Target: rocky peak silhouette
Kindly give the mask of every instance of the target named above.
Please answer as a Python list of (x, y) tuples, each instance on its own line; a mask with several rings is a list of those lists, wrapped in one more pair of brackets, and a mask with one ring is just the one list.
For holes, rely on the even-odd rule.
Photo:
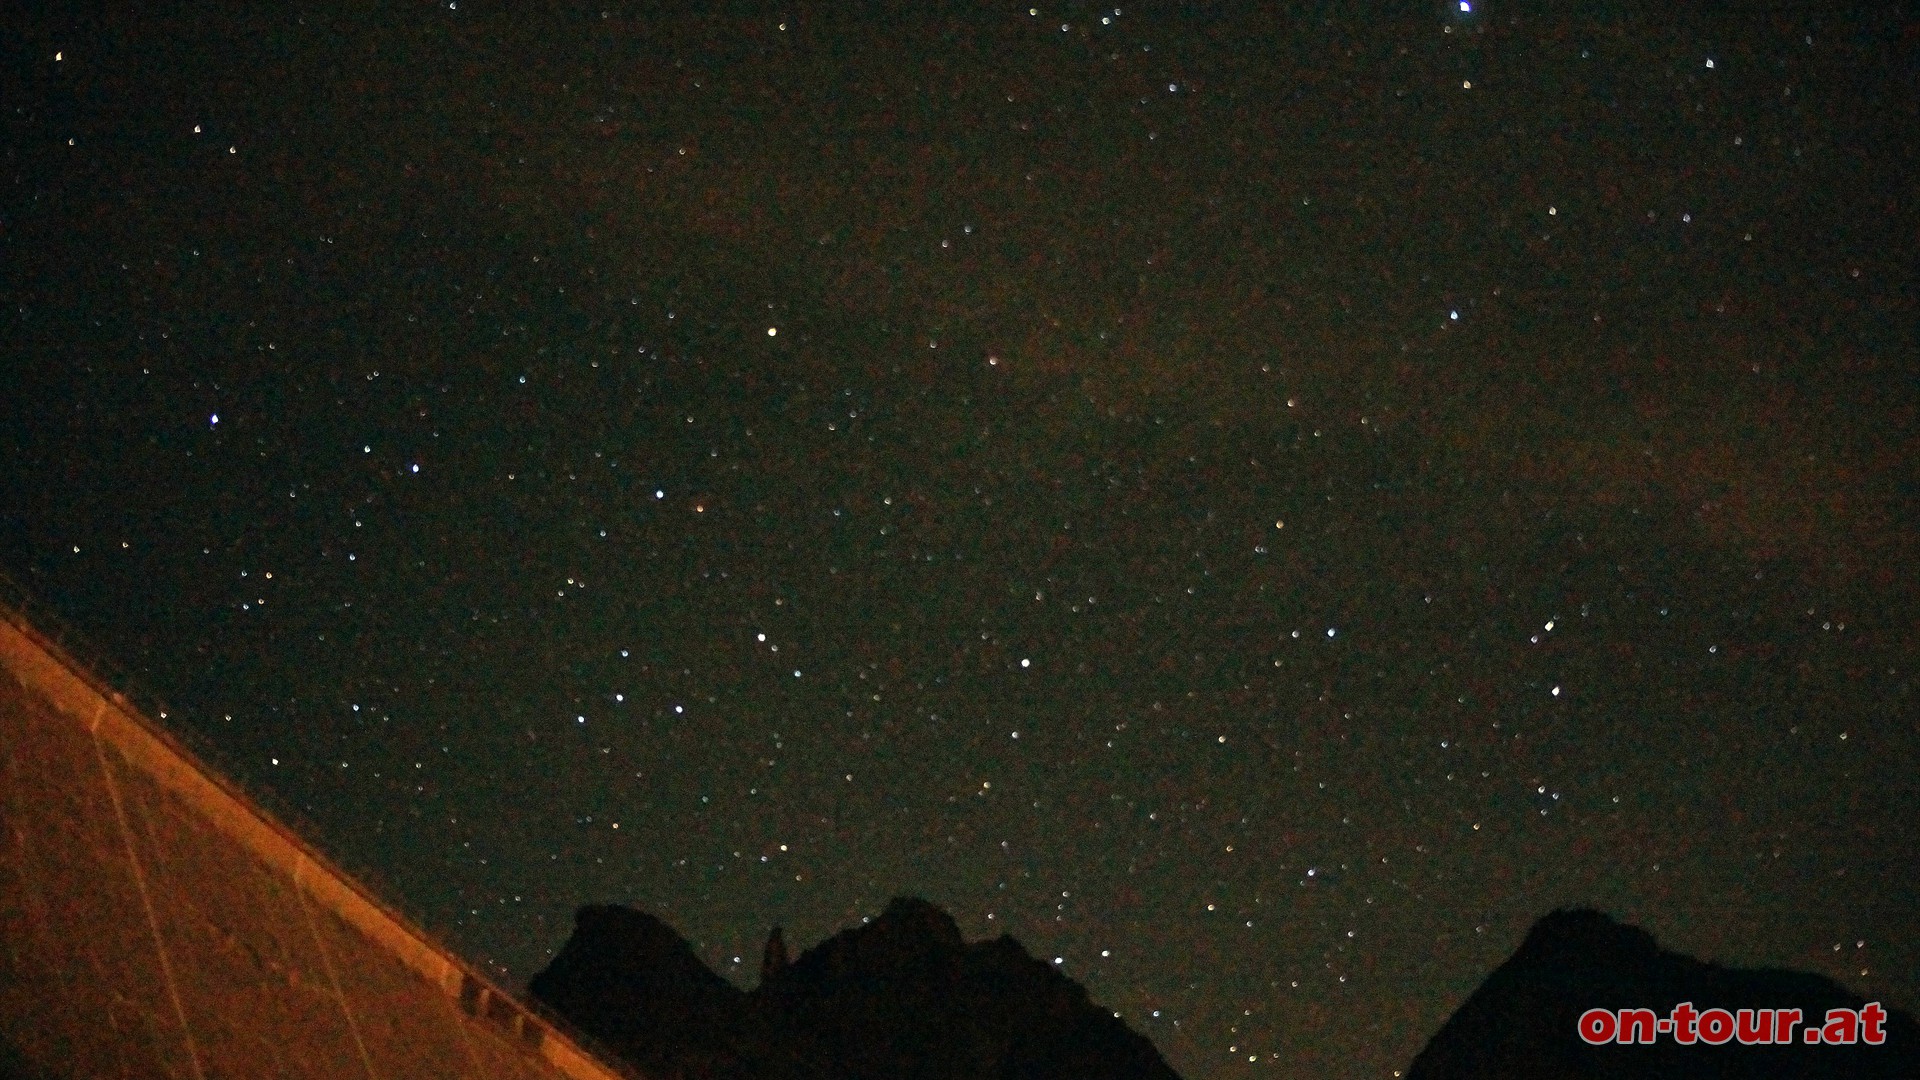
[(789, 964), (789, 957), (780, 926), (774, 925), (763, 950), (760, 979), (763, 985), (776, 976)]
[(921, 899), (897, 898), (876, 920), (845, 930), (787, 962), (779, 930), (769, 936), (761, 986), (743, 994), (706, 968), (683, 939), (653, 917), (622, 908), (583, 907), (572, 939), (529, 986), (536, 1000), (652, 1076), (700, 1080), (899, 1080), (1179, 1080), (1148, 1041), (1091, 1000), (1078, 984), (1031, 955), (1010, 936), (968, 945), (951, 916)]
[(1807, 1022), (1817, 1027), (1831, 1007), (1858, 1009), (1866, 1002), (1825, 977), (1787, 970), (1726, 968), (1661, 948), (1650, 934), (1593, 910), (1558, 910), (1537, 922), (1516, 951), (1467, 999), (1414, 1060), (1407, 1080), (1580, 1080), (1587, 1078), (1762, 1080), (1920, 1080), (1920, 1029), (1911, 1017), (1890, 1009), (1883, 1046), (1811, 1046), (1797, 1040), (1786, 1046), (1683, 1045), (1662, 1034), (1653, 1045), (1587, 1044), (1577, 1035), (1577, 1020), (1588, 1008), (1648, 1008), (1664, 1018), (1676, 1003), (1689, 1002), (1698, 1010), (1800, 1008)]
[[(733, 1032), (747, 996), (708, 968), (685, 940), (656, 917), (624, 907), (595, 905), (578, 910), (574, 933), (553, 961), (530, 981), (529, 992), (538, 1002), (652, 1074), (668, 1070), (681, 1075), (731, 1076), (738, 1063)], [(621, 1044), (609, 1035), (631, 1031), (644, 1037)]]

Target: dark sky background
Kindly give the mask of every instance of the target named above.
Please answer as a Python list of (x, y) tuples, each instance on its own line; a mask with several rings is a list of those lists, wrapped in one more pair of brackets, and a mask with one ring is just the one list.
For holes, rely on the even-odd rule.
[(969, 938), (1009, 931), (1151, 1037), (1186, 1077), (1391, 1076), (1546, 911), (1590, 903), (1702, 958), (1810, 969), (1909, 1010), (1920, 1006), (1919, 576), (1920, 18), (1906, 5), (1771, 4), (1707, 16), (1684, 4), (1266, 5), (775, 7), (459, 3), (18, 5), (6, 9), (0, 226), (0, 566), (169, 703), (175, 721), (429, 928), (518, 988), (563, 941), (579, 903), (623, 901), (664, 916), (720, 971), (749, 986), (770, 924), (801, 948), (911, 892), (951, 909)]

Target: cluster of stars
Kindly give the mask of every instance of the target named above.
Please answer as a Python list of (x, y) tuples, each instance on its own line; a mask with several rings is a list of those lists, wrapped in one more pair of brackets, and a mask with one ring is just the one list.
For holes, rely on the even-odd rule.
[[(1841, 214), (1790, 220), (1781, 190), (1855, 190), (1830, 162), (1835, 64), (1803, 33), (1673, 42), (1591, 21), (1550, 28), (1460, 0), (1422, 30), (1269, 16), (1220, 37), (1171, 12), (1026, 8), (954, 42), (909, 19), (901, 60), (826, 16), (717, 30), (702, 21), (545, 26), (565, 62), (474, 54), (471, 86), (426, 79), (406, 124), (313, 125), (277, 95), (132, 111), (140, 138), (116, 141), (73, 81), (104, 63), (93, 41), (35, 45), (51, 80), (2, 237), (47, 263), (11, 313), (13, 348), (43, 359), (19, 397), (69, 429), (28, 439), (19, 474), (72, 478), (0, 506), (29, 530), (0, 556), (110, 641), (264, 786), (285, 794), (339, 847), (375, 853), (421, 921), (518, 979), (551, 956), (579, 902), (627, 901), (672, 921), (720, 972), (744, 981), (768, 923), (815, 940), (916, 892), (952, 911), (970, 935), (1010, 934), (1148, 1035), (1190, 1080), (1285, 1070), (1372, 1076), (1396, 1070), (1549, 905), (1598, 903), (1701, 955), (1808, 967), (1894, 995), (1914, 987), (1886, 930), (1904, 902), (1856, 870), (1887, 854), (1815, 828), (1913, 748), (1887, 719), (1910, 692), (1896, 628), (1911, 622), (1871, 516), (1892, 450), (1827, 434), (1821, 417), (1895, 406), (1842, 398), (1824, 363), (1865, 371), (1887, 343), (1849, 322), (1896, 273)], [(88, 173), (160, 176), (169, 194), (96, 222), (34, 207), (101, 202)], [(1726, 894), (1779, 896), (1701, 927), (1698, 904)], [(297, 15), (284, 47), (304, 55), (336, 41)], [(1716, 825), (1767, 780), (1742, 830)], [(828, 79), (810, 49), (849, 36)], [(1353, 1026), (1391, 1001), (1399, 1028)], [(410, 144), (438, 126), (472, 142)], [(1821, 492), (1818, 515), (1778, 492)]]

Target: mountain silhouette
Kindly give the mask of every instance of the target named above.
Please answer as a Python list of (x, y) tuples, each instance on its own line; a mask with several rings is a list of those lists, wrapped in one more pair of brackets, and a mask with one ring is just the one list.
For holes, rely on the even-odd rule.
[[(1789, 970), (1727, 968), (1661, 949), (1650, 934), (1591, 910), (1562, 910), (1539, 920), (1516, 952), (1484, 981), (1414, 1059), (1407, 1080), (1680, 1080), (1920, 1080), (1920, 1028), (1911, 1016), (1888, 1009), (1883, 1045), (1808, 1045), (1802, 1041), (1806, 1026), (1821, 1027), (1831, 1008), (1859, 1009), (1867, 1003), (1828, 978)], [(1697, 1011), (1798, 1008), (1806, 1019), (1787, 1045), (1740, 1046), (1737, 1036), (1721, 1045), (1680, 1045), (1671, 1034), (1656, 1034), (1653, 1045), (1587, 1044), (1576, 1027), (1588, 1008), (1646, 1008), (1662, 1019), (1684, 1001)]]
[(707, 968), (689, 944), (658, 918), (624, 907), (595, 905), (579, 909), (573, 935), (553, 961), (531, 981), (529, 989), (534, 999), (646, 1071), (649, 1075), (730, 1076), (739, 1056), (734, 1037), (747, 995)]
[(575, 932), (550, 965), (531, 980), (528, 990), (537, 1002), (658, 1080), (1179, 1080), (1151, 1043), (1088, 998), (1084, 989), (1007, 937), (968, 944), (949, 915), (921, 899), (898, 898), (874, 921), (846, 930), (789, 960), (779, 927), (768, 938), (760, 987), (743, 993), (707, 968), (687, 943), (657, 918), (623, 907), (589, 906), (577, 912)]

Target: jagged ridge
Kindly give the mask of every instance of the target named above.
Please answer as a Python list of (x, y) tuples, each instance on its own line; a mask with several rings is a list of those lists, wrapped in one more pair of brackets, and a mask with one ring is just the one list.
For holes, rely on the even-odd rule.
[(1089, 999), (1083, 987), (1031, 955), (1011, 936), (968, 944), (949, 915), (921, 899), (897, 898), (873, 922), (844, 931), (789, 961), (779, 927), (768, 938), (759, 988), (744, 993), (711, 972), (678, 934), (654, 917), (625, 908), (596, 906), (580, 909), (574, 935), (549, 967), (533, 978), (529, 990), (538, 1001), (655, 1077), (713, 1080), (1179, 1080), (1149, 1041)]

